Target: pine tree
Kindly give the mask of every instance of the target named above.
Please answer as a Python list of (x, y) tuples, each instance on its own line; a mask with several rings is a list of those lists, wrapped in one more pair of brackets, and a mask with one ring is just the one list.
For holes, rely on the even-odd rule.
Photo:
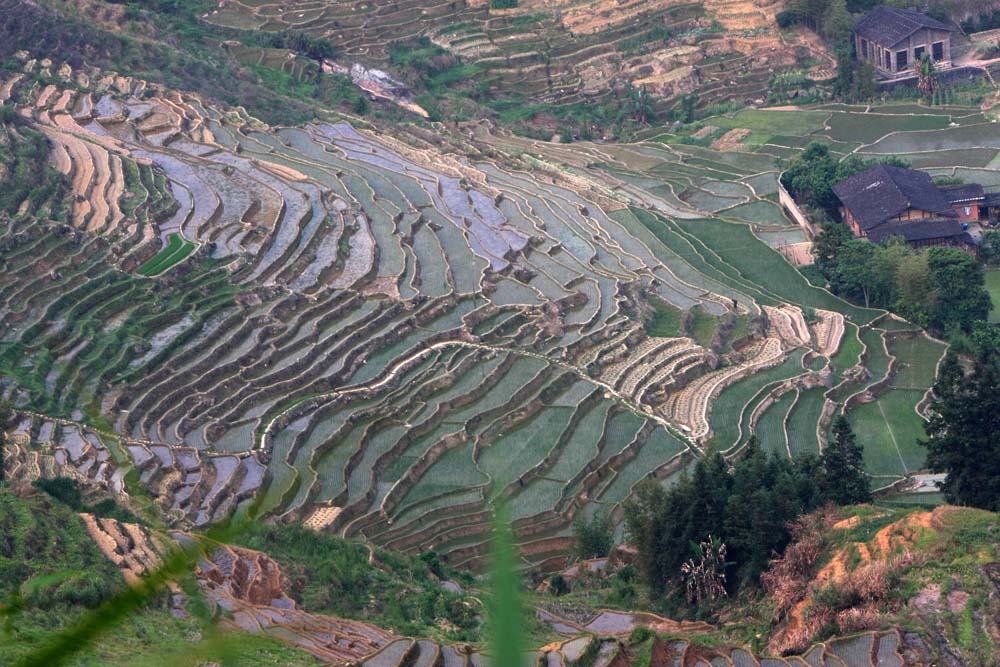
[(854, 80), (854, 65), (853, 50), (849, 41), (840, 41), (835, 48), (835, 52), (837, 67), (837, 77), (834, 86), (834, 94), (841, 98), (847, 98), (851, 91)]
[(832, 438), (824, 450), (821, 458), (824, 470), (822, 487), (825, 496), (836, 504), (841, 505), (869, 502), (871, 498), (870, 481), (863, 469), (863, 447), (857, 443), (856, 437), (846, 417), (840, 415), (835, 419), (832, 429)]
[(923, 443), (928, 449), (927, 464), (932, 471), (947, 473), (942, 489), (948, 502), (996, 511), (1000, 509), (1000, 440), (995, 435), (1000, 432), (1000, 413), (995, 408), (993, 401), (1000, 387), (1000, 356), (994, 348), (987, 346), (982, 350), (970, 375), (966, 376), (956, 356), (950, 351), (941, 365), (938, 379), (933, 389), (930, 421), (924, 426), (928, 437)]
[(877, 85), (874, 66), (871, 63), (865, 62), (858, 67), (856, 79), (856, 89), (855, 96), (858, 101), (868, 101), (874, 99), (877, 93)]
[(575, 521), (573, 527), (575, 542), (573, 554), (576, 558), (583, 559), (599, 558), (609, 556), (613, 543), (613, 528), (609, 517), (601, 513), (596, 513), (589, 520), (582, 516)]
[(842, 41), (848, 39), (853, 28), (854, 22), (847, 8), (846, 0), (831, 0), (823, 16), (823, 32), (826, 37), (833, 41)]

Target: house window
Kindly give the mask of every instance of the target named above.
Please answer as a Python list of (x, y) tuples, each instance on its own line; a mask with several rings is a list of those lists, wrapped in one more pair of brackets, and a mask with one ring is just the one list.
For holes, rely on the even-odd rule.
[(867, 39), (862, 38), (860, 42), (860, 51), (863, 55), (864, 59), (869, 59), (869, 43)]
[(925, 46), (914, 47), (914, 62), (919, 63), (922, 57), (926, 50)]
[(897, 71), (903, 71), (907, 69), (908, 61), (908, 52), (905, 50), (901, 50), (896, 53)]
[(932, 45), (932, 56), (935, 61), (940, 61), (944, 60), (944, 42), (937, 42)]
[(885, 49), (884, 54), (884, 60), (885, 64), (884, 66), (886, 70), (892, 70), (891, 57), (891, 52)]

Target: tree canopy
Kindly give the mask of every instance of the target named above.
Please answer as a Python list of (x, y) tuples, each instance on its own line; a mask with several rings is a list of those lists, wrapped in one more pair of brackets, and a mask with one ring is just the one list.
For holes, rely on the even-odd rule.
[(837, 423), (834, 436), (822, 459), (808, 455), (798, 457), (793, 461), (784, 456), (770, 455), (759, 447), (753, 437), (747, 445), (743, 457), (731, 468), (718, 452), (699, 460), (669, 489), (652, 479), (639, 486), (633, 499), (626, 503), (624, 516), (629, 541), (637, 550), (636, 566), (645, 584), (656, 594), (665, 594), (668, 599), (682, 600), (682, 566), (692, 558), (699, 558), (699, 545), (717, 538), (726, 547), (726, 586), (730, 593), (745, 585), (754, 585), (773, 557), (783, 551), (790, 539), (789, 524), (799, 516), (831, 501), (844, 504), (869, 501), (870, 486), (861, 466), (862, 450), (845, 420)]
[(575, 540), (573, 555), (577, 558), (584, 559), (599, 558), (608, 556), (614, 543), (612, 526), (608, 516), (598, 512), (588, 519), (581, 516), (574, 523), (573, 528)]
[(1000, 439), (996, 435), (1000, 430), (1000, 415), (992, 401), (1000, 389), (1000, 355), (993, 346), (984, 346), (980, 353), (971, 372), (966, 374), (956, 354), (950, 351), (942, 362), (932, 394), (931, 417), (925, 428), (927, 439), (922, 443), (928, 448), (927, 465), (932, 471), (947, 473), (942, 489), (948, 503), (971, 506), (1000, 512)]
[(869, 502), (872, 498), (870, 481), (863, 468), (863, 447), (858, 443), (849, 423), (845, 416), (839, 415), (834, 421), (832, 427), (832, 437), (822, 454), (822, 478), (821, 487), (823, 495), (831, 501), (839, 505), (844, 505)]
[(814, 247), (817, 268), (836, 294), (866, 306), (890, 309), (916, 324), (940, 334), (956, 335), (973, 333), (988, 317), (992, 303), (985, 287), (985, 274), (979, 261), (960, 249), (948, 247), (932, 247), (922, 252), (915, 251), (902, 240), (891, 240), (885, 245), (874, 244), (864, 239), (855, 239), (844, 224), (827, 222)]
[[(867, 169), (878, 162), (852, 155), (843, 160), (839, 160), (831, 154), (827, 144), (819, 142), (811, 142), (791, 163), (783, 176), (782, 182), (789, 192), (798, 202), (816, 210), (822, 211), (832, 219), (838, 219), (838, 211), (839, 201), (831, 189), (835, 184)], [(908, 167), (908, 163), (895, 157), (889, 157), (881, 161), (895, 166)]]

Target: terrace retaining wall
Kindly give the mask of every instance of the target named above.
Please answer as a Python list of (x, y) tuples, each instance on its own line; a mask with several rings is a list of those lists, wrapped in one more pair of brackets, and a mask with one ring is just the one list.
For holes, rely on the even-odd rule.
[(779, 202), (787, 215), (798, 223), (806, 232), (810, 238), (817, 234), (812, 224), (800, 208), (793, 198), (784, 187), (781, 181), (784, 173), (779, 175), (778, 184)]

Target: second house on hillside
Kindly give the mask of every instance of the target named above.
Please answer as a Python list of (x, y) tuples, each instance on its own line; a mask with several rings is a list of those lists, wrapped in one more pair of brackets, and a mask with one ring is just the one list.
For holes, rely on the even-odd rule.
[(939, 70), (951, 67), (951, 38), (954, 27), (912, 10), (883, 6), (874, 9), (857, 24), (854, 35), (856, 51), (859, 61), (871, 63), (882, 78), (894, 78), (914, 75), (916, 66), (927, 53)]

